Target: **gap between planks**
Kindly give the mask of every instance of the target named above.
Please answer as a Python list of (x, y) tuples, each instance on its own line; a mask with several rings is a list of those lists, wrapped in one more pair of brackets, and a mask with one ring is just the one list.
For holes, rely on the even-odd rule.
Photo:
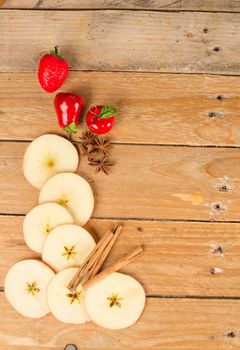
[[(199, 145), (179, 144), (166, 144), (146, 143), (127, 142), (123, 142), (111, 141), (110, 143), (113, 145), (139, 146), (160, 147), (177, 147), (182, 148), (180, 147), (195, 148), (214, 148), (233, 149), (240, 149), (240, 146), (234, 145)], [(23, 139), (25, 140), (17, 139), (0, 139), (0, 142), (9, 143), (29, 143), (33, 141), (32, 139)], [(81, 141), (71, 140), (72, 143), (78, 145), (82, 143)]]
[(82, 0), (81, 2), (77, 1), (54, 0), (50, 2), (47, 0), (32, 0), (18, 2), (18, 0), (0, 0), (0, 6), (7, 9), (39, 9), (41, 10), (50, 8), (57, 9), (68, 10), (74, 9), (79, 10), (90, 9), (94, 10), (103, 9), (116, 9), (125, 10), (130, 9), (137, 10), (170, 11), (168, 12), (181, 11), (204, 12), (238, 12), (240, 7), (235, 0), (205, 0), (192, 2), (188, 0), (153, 0), (147, 1), (131, 0), (127, 1), (101, 0)]
[[(210, 296), (192, 295), (168, 295), (150, 294), (146, 294), (146, 298), (151, 299), (151, 298), (158, 299), (190, 299), (197, 300), (195, 299), (206, 300), (240, 300), (240, 296)], [(4, 293), (4, 287), (0, 287), (0, 293)]]
[[(94, 216), (90, 218), (93, 220), (98, 220), (119, 221), (136, 221), (157, 222), (176, 222), (183, 223), (187, 222), (198, 223), (206, 223), (213, 224), (217, 223), (224, 224), (236, 224), (240, 223), (240, 220), (224, 220), (226, 221), (217, 220), (191, 219), (181, 219), (175, 218), (177, 219), (152, 218), (144, 217), (140, 218), (136, 217), (137, 218), (127, 217), (100, 217)], [(25, 215), (26, 214), (10, 213), (0, 213), (0, 216), (19, 217), (24, 217)]]
[(95, 11), (101, 12), (108, 11), (121, 11), (142, 12), (155, 12), (160, 13), (158, 12), (177, 13), (207, 13), (236, 14), (240, 14), (240, 12), (239, 11), (223, 10), (201, 10), (179, 9), (167, 9), (165, 5), (164, 7), (160, 7), (159, 9), (137, 8), (124, 8), (118, 7), (110, 8), (112, 7), (100, 8), (83, 8), (79, 9), (73, 8), (28, 8), (8, 8), (0, 7), (0, 11), (6, 10), (9, 11), (27, 11), (46, 12), (46, 11), (50, 12), (52, 11), (65, 12), (72, 11), (70, 12)]
[[(80, 69), (82, 70), (72, 69), (70, 66), (69, 71), (69, 72), (74, 73), (80, 73), (78, 72), (85, 73), (103, 73), (101, 74), (108, 73), (124, 73), (133, 74), (131, 73), (138, 74), (146, 74), (167, 75), (165, 74), (174, 75), (181, 75), (202, 76), (208, 76), (235, 77), (239, 77), (240, 73), (234, 73), (232, 72), (228, 74), (229, 73), (209, 72), (203, 72), (199, 71), (199, 72), (188, 73), (181, 71), (177, 72), (171, 71), (165, 71), (143, 70), (126, 70), (128, 71), (120, 70), (116, 70), (108, 69), (104, 70), (98, 69)], [(25, 69), (21, 72), (14, 70), (5, 71), (0, 69), (0, 74), (6, 74), (27, 73), (36, 73), (36, 70), (32, 69)], [(1, 8), (0, 11), (1, 13)]]

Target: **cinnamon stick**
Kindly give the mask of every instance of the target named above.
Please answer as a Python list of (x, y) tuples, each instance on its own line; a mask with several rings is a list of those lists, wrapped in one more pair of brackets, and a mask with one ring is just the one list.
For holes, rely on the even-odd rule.
[(139, 248), (136, 248), (132, 251), (126, 255), (122, 258), (117, 261), (116, 263), (109, 267), (105, 269), (94, 277), (83, 283), (83, 287), (86, 289), (90, 287), (96, 283), (100, 281), (112, 273), (117, 271), (127, 265), (135, 259), (143, 254), (143, 248), (141, 247), (137, 247)]
[(105, 239), (99, 247), (93, 252), (89, 258), (80, 269), (83, 273), (90, 271), (91, 269), (99, 259), (103, 253), (105, 249), (108, 245), (113, 237), (113, 233), (110, 231), (108, 231)]
[(119, 224), (117, 225), (116, 225), (112, 232), (113, 232), (113, 237), (105, 248), (102, 254), (99, 258), (95, 263), (91, 272), (88, 279), (90, 279), (94, 277), (98, 272), (106, 259), (116, 241), (121, 233), (123, 229), (123, 224)]
[(76, 288), (80, 282), (83, 276), (87, 273), (89, 269), (94, 263), (97, 258), (97, 254), (102, 252), (103, 247), (107, 245), (112, 237), (112, 235), (113, 235), (111, 231), (107, 231), (105, 234), (99, 241), (93, 250), (89, 255), (85, 261), (76, 274), (70, 282), (67, 287), (69, 290), (73, 292)]
[(97, 272), (98, 272), (110, 251), (112, 247), (122, 230), (124, 224), (120, 223), (114, 227), (113, 231), (108, 231), (100, 240), (94, 249), (90, 254), (83, 264), (79, 269), (77, 273), (70, 282), (67, 287), (70, 291), (74, 291), (82, 280), (85, 282), (90, 278), (94, 277)]

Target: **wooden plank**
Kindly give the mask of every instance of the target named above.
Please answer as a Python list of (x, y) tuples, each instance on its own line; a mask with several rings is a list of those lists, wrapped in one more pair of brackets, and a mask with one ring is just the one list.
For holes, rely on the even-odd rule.
[[(92, 323), (80, 326), (63, 324), (56, 320), (50, 315), (38, 320), (24, 318), (16, 313), (6, 301), (4, 295), (0, 292), (0, 307), (5, 320), (0, 325), (0, 350), (21, 350), (30, 349), (37, 350), (46, 349), (62, 350), (68, 342), (75, 344), (82, 350), (99, 349), (118, 349), (129, 348), (145, 349), (152, 348), (160, 350), (174, 349), (195, 350), (227, 350), (239, 349), (240, 340), (239, 336), (240, 308), (240, 302), (229, 300), (205, 300), (171, 299), (147, 299), (146, 307), (140, 320), (132, 327), (114, 332), (97, 326)], [(234, 337), (230, 337), (229, 333), (234, 331)]]
[(187, 10), (194, 11), (240, 11), (240, 5), (238, 0), (203, 0), (199, 1), (185, 0), (180, 0), (176, 1), (170, 0), (141, 0), (143, 1), (135, 0), (80, 0), (40, 0), (4, 0), (1, 8), (10, 9), (22, 8), (27, 9), (139, 9), (146, 10), (183, 11)]
[[(240, 111), (238, 104), (240, 89), (238, 77), (191, 75), (180, 75), (141, 73), (71, 72), (62, 90), (85, 94), (87, 102), (86, 110), (89, 106), (96, 104), (112, 104), (118, 107), (119, 111), (114, 128), (111, 133), (114, 142), (165, 144), (210, 145), (229, 145), (240, 146)], [(60, 132), (53, 106), (53, 95), (45, 93), (40, 87), (35, 73), (1, 73), (0, 78), (0, 97), (1, 101), (0, 110), (1, 121), (0, 126), (0, 139), (30, 140), (45, 132)], [(81, 123), (80, 130), (85, 129), (84, 118)], [(79, 140), (79, 134), (76, 134), (75, 140)]]
[[(107, 176), (101, 173), (95, 174), (95, 170), (87, 164), (85, 158), (81, 161), (78, 173), (87, 179), (91, 184), (95, 195), (96, 203), (93, 215), (97, 217), (114, 218), (120, 217), (131, 218), (215, 220), (225, 221), (232, 220), (239, 220), (240, 192), (239, 182), (240, 172), (239, 166), (240, 154), (240, 149), (184, 147), (171, 147), (114, 145), (111, 159), (117, 164), (112, 169), (111, 175)], [(24, 214), (37, 203), (38, 191), (32, 188), (23, 177), (22, 168), (23, 155), (28, 143), (0, 142), (0, 181), (2, 185), (0, 193), (0, 213)]]
[(30, 11), (1, 10), (0, 15), (0, 44), (4, 55), (0, 55), (0, 71), (29, 71), (37, 68), (40, 56), (54, 46), (59, 45), (62, 53), (70, 63), (71, 69), (78, 70), (129, 71), (138, 71), (202, 73), (239, 74), (240, 70), (240, 38), (238, 34), (240, 30), (240, 14), (226, 13), (204, 13), (190, 12), (186, 13), (144, 12), (122, 10), (96, 11)]
[[(240, 278), (239, 274), (240, 264), (239, 258), (240, 250), (239, 236), (240, 224), (199, 223), (183, 222), (165, 222), (135, 221), (129, 220), (124, 222), (125, 226), (122, 234), (111, 253), (107, 261), (106, 266), (110, 265), (127, 252), (139, 245), (144, 245), (144, 255), (121, 271), (133, 276), (142, 283), (147, 294), (153, 295), (170, 295), (211, 296), (240, 297)], [(0, 216), (0, 224), (1, 228), (0, 235), (1, 246), (0, 265), (0, 286), (4, 286), (4, 279), (9, 268), (18, 261), (27, 258), (38, 257), (35, 253), (30, 251), (24, 241), (22, 231), (23, 217)], [(95, 239), (102, 236), (105, 232), (116, 224), (117, 220), (90, 220), (86, 227)], [(221, 269), (222, 273), (216, 274), (210, 273), (213, 268)]]

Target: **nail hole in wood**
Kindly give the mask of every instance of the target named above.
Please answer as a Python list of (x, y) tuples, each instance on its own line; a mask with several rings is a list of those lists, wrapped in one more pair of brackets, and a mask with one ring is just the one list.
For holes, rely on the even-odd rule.
[(212, 118), (216, 117), (216, 113), (214, 112), (209, 112), (208, 115), (211, 119)]
[(208, 28), (206, 27), (204, 28), (203, 29), (203, 33), (208, 33)]
[(144, 231), (142, 227), (137, 227), (137, 231), (139, 232), (143, 232)]
[(225, 184), (220, 186), (219, 187), (219, 191), (224, 192), (228, 192), (229, 190), (228, 186)]
[(221, 119), (225, 117), (226, 116), (226, 112), (224, 111), (210, 111), (212, 112), (208, 112), (207, 114), (209, 118), (221, 118)]
[(213, 51), (218, 52), (220, 51), (220, 47), (215, 47), (214, 46)]
[(232, 331), (227, 334), (227, 336), (231, 338), (234, 338), (236, 336), (235, 332)]
[(224, 271), (218, 267), (214, 267), (210, 269), (210, 273), (214, 275), (220, 274)]
[(214, 213), (217, 214), (219, 213), (227, 210), (227, 207), (223, 204), (219, 202), (215, 203), (211, 203), (211, 210), (214, 215)]
[(213, 254), (217, 254), (222, 255), (224, 254), (224, 248), (220, 245), (219, 245), (215, 247), (213, 251)]
[(218, 179), (218, 184), (217, 182), (216, 188), (221, 192), (227, 192), (231, 191), (232, 188), (230, 184), (229, 183), (230, 179), (228, 175), (227, 177), (226, 175), (224, 176), (223, 177)]
[(221, 210), (221, 208), (220, 204), (217, 203), (213, 205), (213, 209), (217, 210)]
[(222, 101), (224, 97), (222, 96), (224, 95), (217, 95), (216, 99), (217, 97), (217, 99)]

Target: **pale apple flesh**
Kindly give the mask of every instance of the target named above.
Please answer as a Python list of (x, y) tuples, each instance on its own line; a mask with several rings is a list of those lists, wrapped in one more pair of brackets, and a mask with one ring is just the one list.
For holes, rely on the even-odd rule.
[(47, 303), (46, 294), (47, 285), (54, 276), (54, 272), (45, 264), (40, 261), (32, 259), (24, 260), (17, 263), (11, 267), (6, 276), (4, 286), (5, 296), (14, 309), (23, 316), (33, 318), (41, 318), (49, 313), (49, 308)]
[(81, 285), (79, 285), (75, 292), (71, 292), (67, 287), (68, 284), (78, 271), (78, 268), (73, 267), (64, 270), (56, 274), (54, 278), (49, 282), (47, 290), (47, 300), (50, 310), (54, 317), (60, 321), (65, 323), (76, 324), (83, 324), (90, 320), (85, 307), (84, 301), (84, 297), (85, 293)]
[(76, 266), (81, 266), (82, 264), (94, 248), (96, 244), (94, 240), (90, 234), (87, 230), (79, 226), (71, 224), (67, 224), (65, 225), (61, 225), (54, 228), (45, 240), (43, 247), (42, 253), (42, 257), (43, 261), (50, 265), (55, 271), (60, 271), (66, 268)]
[(97, 324), (102, 327), (110, 329), (122, 329), (133, 325), (139, 318), (144, 308), (145, 302), (145, 293), (143, 288), (140, 283), (130, 276), (117, 272), (111, 274), (87, 289), (85, 296), (85, 305), (90, 318)]
[(23, 230), (25, 241), (29, 248), (38, 253), (41, 253), (44, 241), (51, 231), (57, 226), (63, 224), (73, 224), (73, 219), (68, 210), (59, 204), (55, 203), (45, 203), (35, 207), (25, 216), (23, 224)]
[(23, 162), (23, 169), (24, 175), (28, 182), (33, 186), (40, 189), (46, 180), (52, 176), (58, 173), (67, 171), (72, 172), (76, 171), (79, 162), (79, 158), (78, 153), (76, 149), (73, 144), (64, 138), (57, 135), (51, 134), (46, 134), (37, 138), (29, 144), (25, 152)]
[(60, 204), (68, 209), (73, 218), (75, 223), (82, 226), (88, 221), (92, 213), (94, 205), (94, 199), (91, 187), (90, 186), (87, 181), (80, 176), (76, 174), (70, 173), (60, 173), (50, 178), (43, 186), (40, 191), (39, 199), (39, 203), (54, 202)]

